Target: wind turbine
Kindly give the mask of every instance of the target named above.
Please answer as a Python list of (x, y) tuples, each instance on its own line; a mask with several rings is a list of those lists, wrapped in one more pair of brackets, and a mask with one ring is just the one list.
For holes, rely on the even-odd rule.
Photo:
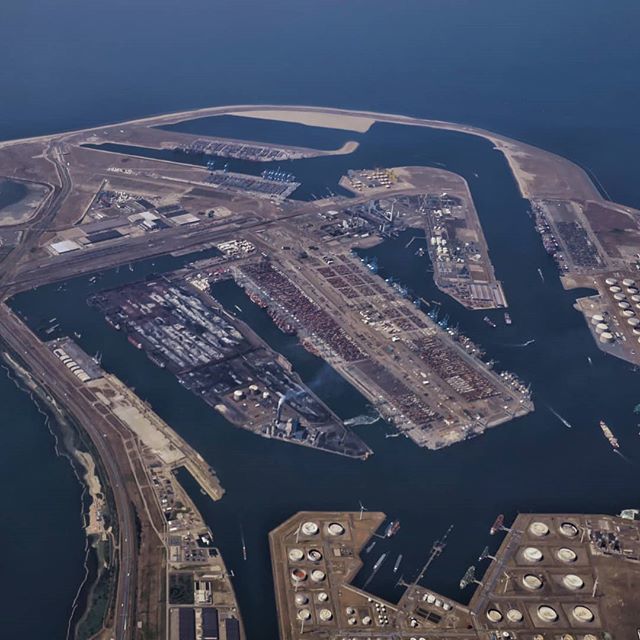
[(367, 508), (363, 505), (361, 501), (359, 501), (360, 512), (359, 519), (360, 520), (362, 520), (364, 510), (365, 511), (367, 511)]

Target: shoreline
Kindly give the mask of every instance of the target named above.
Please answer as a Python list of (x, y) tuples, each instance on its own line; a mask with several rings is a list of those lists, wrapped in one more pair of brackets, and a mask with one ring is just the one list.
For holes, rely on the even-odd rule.
[[(382, 122), (447, 130), (476, 136), (487, 140), (505, 156), (523, 198), (552, 198), (587, 200), (599, 202), (610, 202), (602, 194), (586, 171), (569, 159), (521, 141), (475, 126), (452, 122), (414, 117), (405, 115), (324, 107), (296, 105), (248, 105), (244, 104), (201, 108), (166, 114), (161, 114), (88, 128), (53, 134), (0, 142), (0, 149), (17, 145), (61, 139), (72, 135), (85, 134), (121, 125), (155, 126), (216, 115), (233, 115), (264, 118), (302, 124), (314, 122), (313, 126), (342, 125), (341, 128), (349, 130), (349, 126), (362, 128), (366, 122)], [(554, 165), (549, 173), (551, 181), (545, 180), (540, 184), (540, 169), (549, 164)]]

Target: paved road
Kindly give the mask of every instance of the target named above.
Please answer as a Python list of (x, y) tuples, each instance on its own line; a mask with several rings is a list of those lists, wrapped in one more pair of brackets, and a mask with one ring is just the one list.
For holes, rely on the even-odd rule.
[(118, 577), (115, 611), (115, 640), (126, 640), (132, 637), (132, 618), (134, 609), (137, 556), (137, 538), (133, 505), (130, 500), (123, 479), (129, 470), (128, 457), (117, 454), (105, 434), (113, 434), (113, 429), (79, 391), (80, 381), (73, 381), (73, 375), (60, 366), (56, 358), (48, 349), (3, 303), (0, 307), (0, 336), (10, 347), (16, 351), (28, 366), (35, 379), (44, 384), (59, 403), (67, 408), (87, 432), (104, 466), (113, 495), (119, 524), (119, 538), (118, 542), (120, 563)]

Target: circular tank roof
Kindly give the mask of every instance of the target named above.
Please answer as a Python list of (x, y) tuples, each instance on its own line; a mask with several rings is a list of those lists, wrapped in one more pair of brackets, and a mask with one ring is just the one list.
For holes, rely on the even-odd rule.
[(305, 595), (300, 593), (295, 595), (295, 603), (300, 606), (308, 603), (308, 597)]
[(492, 608), (492, 609), (487, 610), (486, 616), (490, 621), (495, 623), (500, 622), (503, 618), (503, 617), (500, 611)]
[(319, 615), (320, 619), (323, 621), (328, 621), (332, 619), (333, 617), (333, 613), (328, 609), (325, 608), (320, 610)]
[(297, 613), (297, 618), (302, 621), (310, 620), (311, 616), (311, 611), (307, 608), (302, 608), (304, 609), (300, 609)]
[(578, 576), (574, 574), (569, 574), (564, 576), (562, 581), (565, 586), (570, 589), (575, 590), (580, 589), (584, 587), (584, 581)]
[(301, 561), (304, 557), (304, 553), (301, 549), (297, 548), (292, 548), (289, 552), (288, 554), (289, 560), (293, 562), (297, 562)]
[(307, 556), (308, 560), (312, 562), (319, 562), (322, 558), (323, 557), (321, 552), (317, 549), (312, 549), (308, 551)]
[(635, 282), (634, 280), (629, 278), (625, 278), (624, 280), (623, 278), (622, 284), (626, 287), (631, 287), (635, 286)]
[(560, 525), (560, 532), (564, 535), (568, 537), (574, 537), (578, 535), (579, 531), (577, 527), (573, 523), (565, 522)]
[(600, 341), (603, 342), (609, 342), (613, 340), (613, 335), (609, 332), (603, 332), (600, 336)]
[(566, 562), (573, 562), (577, 559), (577, 555), (572, 549), (566, 548), (562, 548), (557, 551), (557, 556), (561, 561)]
[(608, 285), (613, 285), (617, 284), (617, 279), (610, 277), (606, 279), (605, 282)]
[(630, 308), (631, 305), (627, 302), (626, 302), (623, 301), (618, 303), (618, 307), (622, 309), (626, 309)]
[(311, 572), (311, 579), (315, 582), (320, 582), (324, 580), (325, 578), (325, 573), (322, 571), (317, 569)]
[(329, 533), (330, 534), (334, 536), (342, 535), (345, 531), (344, 527), (340, 524), (335, 522), (330, 524), (329, 525), (327, 529)]
[[(593, 314), (591, 320), (593, 324), (597, 324), (603, 321), (604, 319), (603, 315), (599, 314)], [(640, 302), (640, 299), (637, 301)]]
[(618, 286), (610, 286), (609, 289), (612, 293), (619, 293), (623, 290)]
[(640, 302), (640, 295), (635, 294), (631, 296), (631, 300), (636, 303)]
[(539, 548), (533, 547), (526, 547), (523, 552), (523, 556), (527, 561), (532, 562), (538, 562), (543, 559), (543, 555)]
[(301, 529), (303, 534), (308, 536), (312, 535), (316, 535), (318, 533), (319, 529), (318, 525), (315, 522), (310, 521), (303, 523)]
[(296, 582), (301, 582), (307, 579), (307, 573), (304, 569), (300, 568), (296, 568), (292, 570), (291, 571), (291, 575), (292, 579)]
[(537, 610), (537, 614), (540, 619), (546, 622), (553, 622), (558, 619), (558, 615), (554, 608), (550, 606), (546, 605), (540, 605)]
[(523, 616), (522, 612), (517, 609), (511, 609), (507, 612), (506, 617), (512, 622), (520, 622), (523, 620)]
[(613, 296), (616, 301), (621, 301), (625, 300), (626, 296), (622, 293), (617, 293)]
[(630, 309), (625, 309), (622, 314), (625, 317), (629, 318), (635, 316), (635, 312)]
[(326, 602), (329, 598), (328, 594), (326, 592), (322, 591), (318, 593), (317, 597), (319, 602)]
[(535, 590), (540, 589), (543, 584), (542, 580), (538, 576), (531, 574), (526, 574), (522, 579), (524, 586), (530, 589)]
[(549, 528), (544, 522), (534, 521), (529, 527), (529, 531), (534, 535), (539, 537), (546, 536), (549, 532)]
[(629, 317), (627, 320), (627, 322), (630, 326), (634, 327), (640, 325), (640, 320), (637, 318), (633, 317)]
[(582, 605), (577, 605), (579, 606), (574, 607), (572, 612), (574, 617), (581, 622), (590, 622), (594, 620), (594, 615), (592, 611), (587, 607)]

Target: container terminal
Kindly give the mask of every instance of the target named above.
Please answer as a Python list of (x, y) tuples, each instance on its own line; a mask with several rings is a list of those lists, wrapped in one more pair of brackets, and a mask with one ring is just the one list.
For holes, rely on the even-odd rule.
[(443, 552), (446, 540), (435, 541), (424, 568), (415, 568), (415, 578), (399, 581), (406, 589), (397, 603), (390, 602), (351, 584), (363, 565), (360, 555), (387, 517), (381, 512), (300, 512), (272, 531), (269, 538), (281, 640), (305, 638), (339, 639), (391, 638), (395, 640), (432, 640), (448, 638), (471, 640), (627, 640), (638, 637), (640, 626), (636, 613), (640, 602), (640, 521), (632, 519), (639, 513), (632, 510), (620, 516), (572, 514), (520, 514), (509, 528), (500, 515), (491, 530), (496, 535), (507, 533), (494, 557), (486, 549), (480, 554), (479, 563), (491, 562), (484, 568), (469, 567), (459, 583), (462, 591), (476, 588), (468, 605), (437, 593), (423, 585), (427, 566)]
[(356, 458), (366, 458), (372, 451), (345, 424), (305, 386), (284, 357), (275, 353), (245, 325), (226, 312), (209, 294), (197, 286), (197, 281), (183, 282), (180, 276), (154, 279), (99, 293), (89, 300), (102, 311), (110, 325), (125, 332), (133, 346), (144, 350), (153, 363), (172, 372), (180, 383), (225, 416), (231, 423), (263, 436)]
[[(478, 347), (458, 332), (446, 329), (416, 307), (398, 288), (386, 283), (346, 249), (333, 248), (322, 253), (311, 249), (313, 236), (301, 240), (294, 230), (281, 227), (276, 236), (268, 233), (254, 234), (251, 240), (262, 250), (260, 258), (232, 266), (231, 274), (253, 301), (267, 309), (277, 325), (296, 332), (307, 349), (323, 358), (364, 394), (381, 415), (401, 432), (421, 446), (438, 449), (481, 433), (486, 429), (525, 414), (534, 409), (527, 387), (511, 373), (494, 371), (481, 359)], [(285, 243), (290, 249), (277, 254), (267, 252), (274, 242)]]

